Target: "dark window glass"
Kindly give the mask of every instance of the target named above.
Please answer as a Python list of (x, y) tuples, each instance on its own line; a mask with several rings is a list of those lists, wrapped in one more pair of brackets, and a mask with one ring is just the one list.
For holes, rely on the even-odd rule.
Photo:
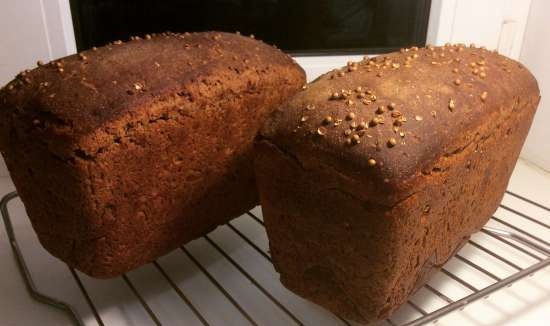
[(308, 54), (352, 52), (380, 53), (394, 50), (404, 46), (424, 45), (425, 41), (430, 4), (430, 0), (230, 0), (70, 0), (78, 49), (82, 50), (118, 39), (127, 39), (133, 35), (142, 35), (146, 33), (169, 31), (177, 32), (215, 30), (253, 34), (259, 39), (293, 53)]

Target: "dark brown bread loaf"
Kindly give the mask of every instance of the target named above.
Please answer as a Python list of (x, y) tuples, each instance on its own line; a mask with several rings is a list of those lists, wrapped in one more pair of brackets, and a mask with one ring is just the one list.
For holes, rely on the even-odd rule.
[(386, 317), (421, 285), (430, 272), (444, 264), (472, 233), (483, 226), (495, 210), (502, 196), (530, 125), (539, 99), (538, 85), (532, 75), (520, 64), (490, 51), (458, 45), (423, 49), (414, 48), (349, 65), (341, 70), (328, 73), (312, 83), (275, 113), (257, 143), (256, 176), (274, 264), (288, 288), (344, 317), (361, 322), (369, 322)]
[(0, 147), (18, 191), (40, 240), (46, 249), (72, 266), (94, 277), (112, 277), (150, 261), (228, 221), (256, 205), (258, 200), (253, 176), (251, 159), (253, 138), (269, 113), (284, 100), (301, 88), (305, 81), (304, 71), (287, 55), (259, 41), (232, 34), (210, 32), (187, 34), (164, 34), (133, 40), (127, 43), (118, 42), (61, 59), (20, 75), (0, 92)]

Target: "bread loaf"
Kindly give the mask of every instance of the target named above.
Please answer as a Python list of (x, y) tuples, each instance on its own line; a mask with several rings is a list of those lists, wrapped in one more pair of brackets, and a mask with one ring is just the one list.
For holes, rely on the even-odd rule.
[(289, 56), (257, 40), (232, 34), (207, 32), (187, 34), (168, 33), (132, 39), (129, 43), (117, 42), (64, 58), (22, 73), (0, 91), (0, 147), (16, 187), (41, 242), (46, 249), (72, 266), (94, 277), (113, 277), (150, 261), (228, 221), (256, 205), (258, 200), (252, 169), (252, 140), (269, 113), (286, 98), (301, 88), (305, 81), (304, 72)]
[(430, 273), (443, 265), (470, 235), (485, 224), (499, 204), (529, 128), (539, 100), (539, 91), (535, 79), (521, 64), (491, 51), (459, 45), (440, 47), (414, 48), (354, 63), (319, 78), (281, 107), (263, 130), (257, 142), (256, 175), (273, 261), (286, 287), (344, 317), (360, 322), (370, 322), (385, 318), (422, 284)]

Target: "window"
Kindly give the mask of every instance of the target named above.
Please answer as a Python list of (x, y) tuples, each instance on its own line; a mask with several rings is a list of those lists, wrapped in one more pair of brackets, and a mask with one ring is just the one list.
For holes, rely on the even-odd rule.
[(294, 54), (380, 53), (392, 51), (405, 46), (420, 45), (425, 44), (430, 4), (430, 0), (251, 0), (164, 0), (160, 1), (142, 0), (71, 0), (71, 7), (78, 49), (82, 50), (118, 39), (127, 39), (131, 36), (155, 32), (171, 31), (176, 32), (214, 30), (234, 32), (239, 31), (245, 35), (253, 34), (259, 39)]

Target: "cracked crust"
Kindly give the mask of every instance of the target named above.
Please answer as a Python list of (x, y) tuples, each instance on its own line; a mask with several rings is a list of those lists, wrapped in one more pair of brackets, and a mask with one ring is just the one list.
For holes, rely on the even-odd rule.
[[(342, 317), (365, 323), (373, 322), (387, 317), (396, 309), (461, 247), (472, 233), (480, 229), (495, 211), (501, 199), (529, 128), (539, 99), (539, 92), (533, 77), (522, 67), (502, 57), (489, 53), (486, 65), (491, 65), (491, 60), (506, 61), (513, 79), (488, 72), (487, 82), (457, 91), (456, 96), (468, 110), (448, 113), (448, 106), (428, 101), (415, 103), (416, 95), (406, 92), (389, 92), (414, 84), (417, 93), (438, 88), (438, 84), (447, 84), (446, 73), (438, 73), (444, 68), (426, 63), (408, 68), (417, 72), (386, 71), (382, 77), (355, 69), (340, 80), (327, 75), (310, 85), (283, 106), (269, 123), (256, 143), (255, 171), (274, 265), (286, 287), (298, 294), (321, 305)], [(408, 117), (433, 111), (441, 118), (440, 123), (415, 124), (404, 130), (415, 133), (417, 139), (432, 138), (424, 142), (401, 144), (376, 150), (366, 141), (353, 146), (346, 145), (339, 125), (322, 136), (311, 134), (327, 114), (345, 116), (350, 107), (337, 101), (328, 101), (324, 89), (342, 88), (342, 82), (349, 85), (366, 84), (376, 91), (384, 84), (386, 95), (376, 100), (407, 104), (399, 110)], [(503, 97), (482, 103), (461, 93), (484, 91)], [(386, 138), (392, 126), (374, 128), (372, 143)], [(463, 58), (475, 57), (484, 50), (461, 50)], [(398, 60), (412, 52), (388, 55)], [(369, 116), (372, 112), (357, 111), (356, 117)], [(299, 122), (307, 111), (309, 124)], [(378, 162), (374, 167), (367, 163), (372, 157)], [(305, 105), (316, 105), (314, 110), (306, 110)], [(419, 50), (418, 53), (428, 53), (432, 50)], [(424, 80), (425, 73), (433, 76)]]
[(299, 89), (305, 81), (304, 73), (287, 55), (258, 41), (232, 34), (209, 32), (188, 34), (163, 34), (122, 44), (114, 44), (61, 59), (23, 74), (0, 91), (0, 148), (39, 239), (47, 250), (79, 270), (96, 277), (113, 277), (146, 263), (236, 217), (257, 204), (258, 200), (252, 168), (252, 141), (260, 126), (276, 106)]

